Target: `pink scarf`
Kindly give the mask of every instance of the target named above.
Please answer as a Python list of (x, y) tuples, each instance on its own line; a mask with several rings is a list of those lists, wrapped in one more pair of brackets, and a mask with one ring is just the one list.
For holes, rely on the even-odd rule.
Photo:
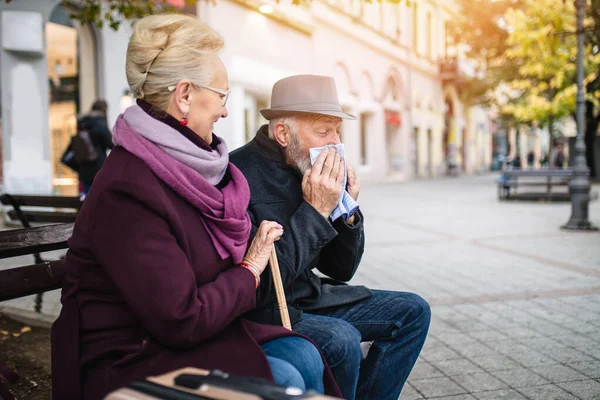
[[(250, 196), (249, 188), (245, 177), (233, 164), (229, 163), (226, 145), (222, 139), (215, 151), (211, 152), (198, 148), (176, 130), (148, 115), (138, 106), (132, 106), (120, 115), (113, 129), (113, 138), (115, 145), (121, 146), (145, 162), (156, 175), (173, 190), (192, 204), (201, 212), (203, 222), (221, 259), (231, 256), (235, 263), (239, 263), (245, 254), (252, 224), (247, 213)], [(224, 175), (228, 166), (232, 177), (225, 187), (220, 190), (214, 187)]]

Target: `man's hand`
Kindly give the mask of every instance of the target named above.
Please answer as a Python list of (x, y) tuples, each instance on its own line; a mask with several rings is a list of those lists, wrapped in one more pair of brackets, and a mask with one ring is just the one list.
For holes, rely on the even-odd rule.
[(346, 162), (347, 166), (347, 190), (351, 197), (356, 201), (358, 197), (360, 189), (360, 182), (357, 174), (355, 170), (348, 161)]
[(302, 188), (304, 199), (316, 209), (326, 220), (338, 203), (343, 189), (344, 167), (340, 156), (334, 148), (330, 148), (321, 152), (313, 166), (304, 173), (302, 184)]

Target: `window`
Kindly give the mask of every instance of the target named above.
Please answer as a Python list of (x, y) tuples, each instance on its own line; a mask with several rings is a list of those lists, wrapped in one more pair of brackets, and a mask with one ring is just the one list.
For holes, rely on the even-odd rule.
[(413, 13), (413, 51), (418, 54), (418, 35), (417, 37), (418, 31), (418, 7), (416, 3), (414, 4)]
[(428, 58), (432, 58), (433, 57), (432, 50), (432, 41), (433, 37), (432, 26), (432, 16), (431, 12), (428, 12), (427, 15), (427, 44), (426, 42), (427, 48), (427, 53), (426, 53)]
[(361, 113), (360, 116), (360, 161), (361, 165), (368, 165), (367, 148), (367, 130), (371, 115), (368, 113)]

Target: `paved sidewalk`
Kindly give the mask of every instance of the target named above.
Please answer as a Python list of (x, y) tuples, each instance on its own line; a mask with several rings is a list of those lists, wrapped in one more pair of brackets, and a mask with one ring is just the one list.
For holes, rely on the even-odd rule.
[[(493, 174), (479, 177), (412, 182), (402, 185), (385, 185), (364, 188), (360, 200), (365, 213), (367, 244), (363, 263), (354, 281), (378, 288), (414, 291), (424, 296), (433, 306), (431, 331), (423, 352), (401, 396), (401, 400), (426, 399), (466, 400), (471, 399), (600, 399), (600, 234), (561, 232), (558, 227), (566, 222), (570, 214), (570, 204), (522, 203), (502, 203), (497, 201)], [(600, 227), (600, 203), (594, 202), (590, 210), (591, 220)]]
[[(431, 331), (423, 352), (401, 396), (401, 400), (432, 399), (458, 400), (477, 399), (600, 399), (600, 234), (562, 232), (559, 228), (570, 216), (570, 204), (522, 203), (501, 203), (496, 199), (495, 175), (479, 176), (363, 187), (359, 201), (365, 213), (367, 246), (363, 262), (353, 283), (362, 283), (374, 288), (413, 291), (422, 295), (432, 304), (433, 317)], [(56, 315), (60, 309), (57, 291), (44, 296), (44, 314)], [(594, 202), (590, 209), (591, 220), (600, 227), (600, 202)], [(8, 302), (11, 306), (33, 308), (32, 297)]]

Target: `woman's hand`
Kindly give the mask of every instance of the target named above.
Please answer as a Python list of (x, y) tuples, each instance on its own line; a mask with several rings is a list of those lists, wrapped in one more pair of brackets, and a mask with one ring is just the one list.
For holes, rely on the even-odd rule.
[(261, 223), (253, 240), (242, 262), (256, 268), (261, 275), (268, 263), (271, 253), (272, 244), (280, 238), (283, 234), (283, 227), (276, 222), (266, 220)]

